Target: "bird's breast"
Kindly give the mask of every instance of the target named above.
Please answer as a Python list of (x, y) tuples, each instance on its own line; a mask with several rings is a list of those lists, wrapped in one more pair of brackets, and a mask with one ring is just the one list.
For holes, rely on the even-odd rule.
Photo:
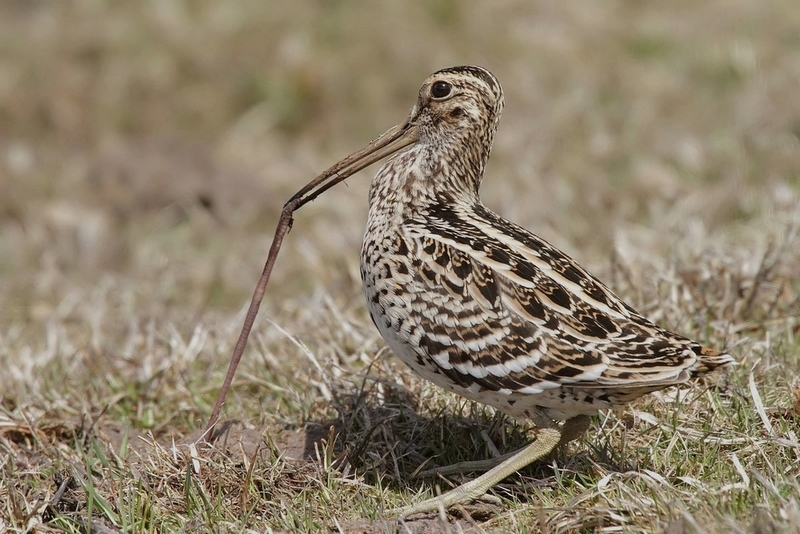
[(412, 330), (409, 319), (413, 274), (413, 262), (408, 245), (401, 232), (373, 226), (367, 230), (361, 252), (361, 273), (368, 309), (372, 319), (384, 338), (401, 340), (407, 342)]

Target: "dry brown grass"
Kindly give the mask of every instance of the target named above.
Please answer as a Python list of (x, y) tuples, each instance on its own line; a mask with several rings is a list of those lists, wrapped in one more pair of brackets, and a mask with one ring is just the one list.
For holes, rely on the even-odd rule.
[[(800, 381), (800, 31), (800, 12), (793, 1), (676, 3), (434, 2), (160, 2), (36, 2), (19, 0), (0, 3), (0, 440), (0, 531), (378, 531), (390, 529), (382, 511), (421, 497), (446, 482), (414, 479), (419, 466), (482, 458), (523, 444), (526, 430), (484, 409), (429, 387), (388, 353), (364, 311), (357, 265), (368, 177), (355, 177), (299, 213), (274, 276), (255, 334), (225, 409), (231, 424), (227, 445), (207, 456), (187, 446), (207, 418), (283, 200), (320, 170), (405, 117), (423, 77), (440, 67), (480, 62), (505, 84), (507, 107), (483, 192), (488, 205), (569, 251), (635, 306), (665, 326), (731, 352), (741, 362), (726, 384), (655, 394), (620, 412), (598, 416), (584, 441), (509, 479), (495, 490), (501, 504), (474, 503), (450, 518), (452, 528), (477, 531), (794, 532), (800, 529)], [(437, 518), (401, 525), (415, 531), (445, 529)]]

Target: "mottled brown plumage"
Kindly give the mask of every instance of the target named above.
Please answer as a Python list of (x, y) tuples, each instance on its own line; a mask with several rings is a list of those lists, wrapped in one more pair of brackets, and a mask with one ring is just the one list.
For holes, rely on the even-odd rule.
[[(623, 404), (646, 393), (682, 382), (732, 361), (730, 356), (703, 348), (697, 343), (656, 326), (619, 299), (608, 288), (569, 257), (539, 237), (491, 212), (480, 203), (479, 187), (503, 106), (503, 91), (494, 76), (481, 67), (458, 67), (435, 72), (423, 85), (408, 121), (417, 130), (415, 144), (388, 160), (372, 181), (368, 222), (361, 255), (361, 268), (369, 310), (374, 322), (395, 353), (422, 376), (465, 397), (494, 406), (517, 418), (531, 417), (538, 408), (554, 419), (566, 419)], [(444, 96), (434, 97), (434, 84), (448, 84), (437, 87)]]
[[(532, 444), (479, 478), (440, 497), (399, 511), (401, 515), (430, 510), (476, 497), (519, 468), (547, 454), (560, 441), (572, 439), (587, 425), (587, 415), (634, 400), (641, 395), (683, 382), (733, 362), (731, 357), (656, 326), (622, 301), (571, 258), (537, 236), (488, 210), (480, 201), (479, 190), (503, 106), (503, 92), (496, 78), (482, 67), (468, 66), (440, 70), (425, 80), (408, 120), (325, 172), (294, 197), (314, 196), (369, 164), (398, 151), (376, 174), (370, 190), (368, 222), (361, 254), (361, 269), (370, 316), (394, 352), (418, 374), (453, 392), (497, 408), (517, 418), (532, 420), (541, 428)], [(560, 428), (553, 420), (567, 420)]]

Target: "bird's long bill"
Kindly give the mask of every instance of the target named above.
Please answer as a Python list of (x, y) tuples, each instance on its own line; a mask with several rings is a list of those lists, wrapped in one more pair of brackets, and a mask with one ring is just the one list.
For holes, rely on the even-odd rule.
[(355, 173), (417, 141), (417, 129), (409, 120), (401, 125), (395, 126), (371, 142), (363, 148), (346, 157), (325, 171), (310, 182), (294, 195), (286, 204), (294, 203), (298, 206), (314, 199), (322, 193)]
[(232, 356), (226, 377), (217, 399), (202, 439), (210, 441), (213, 430), (216, 424), (225, 398), (245, 348), (285, 235), (291, 227), (293, 213), (297, 208), (314, 199), (326, 190), (366, 167), (417, 141), (417, 127), (409, 120), (399, 126), (394, 127), (371, 142), (365, 147), (340, 161), (317, 177), (295, 194), (285, 205), (275, 232), (275, 236), (269, 250), (269, 254), (255, 291)]

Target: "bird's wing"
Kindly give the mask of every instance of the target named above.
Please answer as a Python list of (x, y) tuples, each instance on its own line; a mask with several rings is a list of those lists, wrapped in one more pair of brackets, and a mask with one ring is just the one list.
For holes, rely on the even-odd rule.
[(424, 222), (406, 224), (406, 237), (414, 247), (416, 300), (412, 305), (431, 321), (419, 344), (449, 378), (466, 388), (473, 384), (483, 389), (534, 392), (565, 386), (641, 389), (683, 382), (691, 375), (703, 348), (698, 344), (659, 328), (634, 311), (565, 254), (534, 235), (481, 207), (460, 213), (451, 203), (430, 208)]

